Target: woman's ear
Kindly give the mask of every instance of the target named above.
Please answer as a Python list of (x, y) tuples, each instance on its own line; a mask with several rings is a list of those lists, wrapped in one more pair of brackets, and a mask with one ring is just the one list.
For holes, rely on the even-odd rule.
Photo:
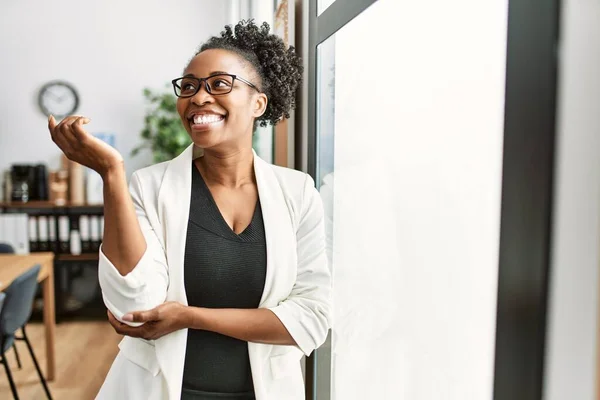
[(261, 116), (265, 113), (268, 102), (268, 100), (267, 96), (263, 93), (257, 93), (255, 96), (253, 115), (255, 118), (259, 118)]

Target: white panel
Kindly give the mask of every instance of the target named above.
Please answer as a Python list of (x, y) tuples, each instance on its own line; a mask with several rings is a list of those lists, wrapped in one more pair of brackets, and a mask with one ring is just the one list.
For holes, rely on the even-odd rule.
[[(330, 38), (335, 41), (335, 82), (326, 79), (328, 71), (320, 71), (319, 100), (326, 105), (325, 96), (335, 96), (333, 171), (320, 182), (327, 215), (333, 264), (335, 317), (333, 332), (333, 400), (391, 399), (396, 400), (443, 400), (492, 399), (498, 262), (507, 18), (507, 0), (485, 1), (478, 0), (405, 2), (380, 0)], [(320, 139), (329, 132), (319, 131)]]

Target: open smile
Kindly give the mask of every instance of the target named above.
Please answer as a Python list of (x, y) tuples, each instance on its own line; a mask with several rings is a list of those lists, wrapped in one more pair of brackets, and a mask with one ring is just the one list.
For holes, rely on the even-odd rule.
[(188, 120), (190, 123), (190, 127), (194, 130), (204, 130), (222, 124), (225, 119), (225, 115), (215, 114), (201, 113), (203, 114), (195, 114), (191, 116)]

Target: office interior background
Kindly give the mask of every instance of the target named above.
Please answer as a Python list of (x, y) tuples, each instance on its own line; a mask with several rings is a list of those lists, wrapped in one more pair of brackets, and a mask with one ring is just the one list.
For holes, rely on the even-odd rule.
[[(159, 108), (160, 99), (174, 99), (167, 84), (178, 75), (202, 41), (244, 18), (265, 21), (304, 57), (305, 76), (296, 111), (287, 122), (255, 132), (254, 148), (268, 162), (306, 171), (314, 177), (325, 207), (328, 251), (334, 290), (334, 322), (328, 341), (303, 362), (307, 399), (331, 400), (509, 400), (598, 399), (598, 293), (600, 258), (600, 83), (600, 4), (587, 0), (458, 0), (454, 1), (354, 0), (142, 0), (93, 2), (23, 0), (0, 3), (0, 242), (9, 243), (16, 254), (0, 254), (0, 290), (10, 292), (10, 282), (35, 262), (43, 263), (27, 329), (37, 361), (54, 399), (93, 399), (118, 350), (119, 337), (107, 322), (97, 283), (97, 251), (102, 235), (101, 181), (92, 173), (61, 158), (47, 131), (47, 111), (55, 106), (90, 118), (89, 130), (121, 151), (128, 173), (177, 153), (186, 140), (171, 125), (161, 134), (147, 119), (169, 117), (169, 107)], [(17, 342), (20, 367), (13, 347), (2, 350), (22, 399), (44, 399), (46, 394), (24, 342)], [(13, 398), (7, 375), (0, 368), (0, 398)], [(173, 136), (168, 146), (156, 138), (162, 134)]]

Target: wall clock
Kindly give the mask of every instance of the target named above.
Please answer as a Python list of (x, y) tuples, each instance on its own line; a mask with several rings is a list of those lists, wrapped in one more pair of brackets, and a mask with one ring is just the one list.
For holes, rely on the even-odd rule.
[(46, 83), (40, 90), (38, 96), (38, 103), (41, 110), (45, 116), (52, 114), (58, 121), (66, 116), (71, 115), (77, 110), (79, 103), (79, 96), (74, 86), (67, 82), (58, 80)]

